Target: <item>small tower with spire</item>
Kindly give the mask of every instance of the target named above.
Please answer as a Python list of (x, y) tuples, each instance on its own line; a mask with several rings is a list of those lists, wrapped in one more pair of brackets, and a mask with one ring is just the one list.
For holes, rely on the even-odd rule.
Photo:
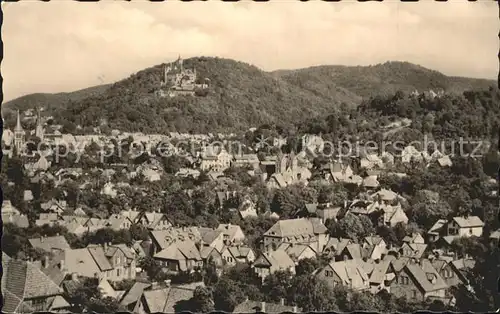
[(16, 126), (14, 130), (14, 145), (16, 148), (17, 152), (20, 152), (24, 150), (25, 138), (25, 132), (21, 125), (20, 118), (20, 114), (18, 109), (17, 112), (17, 121)]
[(40, 109), (41, 108), (37, 108), (37, 121), (35, 131), (35, 136), (39, 138), (42, 142), (43, 140), (44, 134), (44, 130), (41, 118)]

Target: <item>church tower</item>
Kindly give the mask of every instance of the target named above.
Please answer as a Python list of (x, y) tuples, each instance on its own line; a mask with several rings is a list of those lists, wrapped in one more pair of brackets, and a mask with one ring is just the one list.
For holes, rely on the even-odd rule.
[(14, 144), (18, 153), (23, 151), (24, 150), (25, 138), (25, 132), (22, 127), (20, 121), (20, 117), (19, 110), (17, 110), (17, 121), (16, 126), (14, 130)]
[(41, 118), (40, 109), (41, 108), (37, 108), (37, 119), (35, 131), (35, 136), (37, 137), (42, 141), (43, 141), (44, 135), (44, 130)]

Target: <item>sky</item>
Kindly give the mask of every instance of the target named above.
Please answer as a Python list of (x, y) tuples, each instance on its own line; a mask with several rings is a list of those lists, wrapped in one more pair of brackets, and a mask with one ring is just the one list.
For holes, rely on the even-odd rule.
[(218, 56), (250, 63), (266, 71), (307, 67), (317, 65), (369, 65), (392, 61), (409, 61), (448, 75), (495, 79), (498, 73), (499, 23), (498, 5), (493, 1), (468, 2), (464, 0), (454, 0), (443, 3), (427, 0), (414, 3), (403, 3), (399, 1), (367, 2), (343, 1), (339, 4), (316, 1), (305, 2), (286, 0), (257, 3), (243, 0), (237, 3), (224, 3), (220, 1), (191, 2), (171, 1), (156, 3), (135, 0), (130, 2), (108, 0), (94, 3), (85, 3), (61, 0), (47, 2), (29, 1), (2, 4), (4, 15), (2, 34), (4, 46), (4, 58), (1, 65), (5, 101), (27, 94), (42, 92), (51, 93), (72, 91), (105, 83), (112, 83), (150, 66), (172, 61), (180, 55), (184, 58), (196, 56)]

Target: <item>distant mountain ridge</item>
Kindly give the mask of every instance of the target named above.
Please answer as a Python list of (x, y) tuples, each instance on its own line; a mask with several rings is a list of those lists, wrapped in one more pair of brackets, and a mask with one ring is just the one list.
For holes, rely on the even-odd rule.
[(104, 120), (109, 127), (127, 131), (160, 132), (170, 131), (191, 132), (207, 132), (243, 130), (263, 124), (277, 124), (291, 126), (307, 118), (333, 113), (342, 103), (356, 107), (363, 99), (379, 94), (393, 93), (399, 90), (410, 92), (416, 90), (442, 89), (446, 92), (458, 94), (471, 89), (486, 89), (495, 84), (494, 80), (489, 80), (449, 77), (439, 72), (406, 62), (388, 62), (372, 66), (318, 66), (302, 69), (265, 72), (252, 65), (228, 59), (205, 57), (184, 59), (185, 68), (195, 67), (199, 79), (209, 78), (210, 82), (208, 95), (202, 97), (180, 96), (173, 98), (159, 98), (154, 93), (161, 84), (163, 76), (163, 65), (152, 66), (112, 85), (97, 86), (71, 93), (51, 94), (32, 94), (7, 102), (3, 108), (23, 110), (36, 105), (47, 106), (47, 112), (59, 120), (84, 127), (96, 126)]

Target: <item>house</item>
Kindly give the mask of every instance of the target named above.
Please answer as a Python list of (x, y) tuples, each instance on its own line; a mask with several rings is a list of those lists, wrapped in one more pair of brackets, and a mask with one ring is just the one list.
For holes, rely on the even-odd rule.
[(289, 255), (292, 260), (296, 263), (302, 259), (310, 258), (314, 258), (318, 257), (316, 252), (310, 245), (304, 244), (286, 243), (282, 243), (278, 248), (278, 250), (283, 250)]
[(192, 286), (170, 286), (158, 288), (154, 287), (154, 286), (147, 290), (143, 291), (142, 295), (133, 312), (138, 314), (155, 313), (179, 313), (185, 311), (189, 311), (189, 301), (193, 296), (196, 287)]
[(19, 260), (13, 259), (2, 252), (2, 265), (3, 273), (1, 281), (3, 303), (2, 312), (9, 313), (32, 313), (38, 311), (54, 311), (62, 309), (68, 309), (70, 306), (66, 300), (62, 297), (63, 290), (47, 276), (37, 267), (31, 263)]
[(113, 281), (121, 281), (127, 279), (135, 279), (136, 261), (135, 255), (131, 249), (122, 244), (116, 245), (104, 244), (104, 246), (96, 245), (90, 245), (86, 248), (78, 249), (68, 249), (63, 252), (54, 258), (54, 262), (58, 265), (60, 270), (67, 274), (76, 274), (83, 277), (92, 278), (105, 279)]
[(49, 201), (41, 204), (41, 207), (43, 211), (61, 214), (66, 211), (67, 204), (66, 201), (62, 201), (54, 199), (53, 199)]
[(448, 222), (444, 219), (440, 219), (428, 230), (427, 234), (429, 242), (436, 242), (444, 233), (445, 227), (447, 223)]
[[(473, 259), (466, 257), (467, 258), (457, 259), (454, 260), (448, 264), (453, 272), (454, 272), (457, 278), (458, 279), (463, 283), (468, 284), (468, 279), (466, 276), (466, 271), (474, 268), (476, 263)], [(450, 286), (452, 286), (456, 285), (457, 281), (446, 283)]]
[(3, 207), (2, 209), (2, 213), (1, 217), (4, 224), (9, 223), (10, 223), (20, 228), (28, 228), (29, 226), (29, 221), (27, 216), (25, 215), (13, 215), (8, 213), (6, 214), (3, 213)]
[(197, 244), (202, 243), (202, 238), (201, 233), (199, 228), (195, 227), (182, 228), (171, 228), (163, 230), (156, 230), (150, 231), (151, 247), (150, 252), (151, 256), (169, 247), (174, 240), (184, 241), (186, 238)]
[(331, 262), (317, 272), (317, 276), (325, 280), (331, 286), (341, 285), (353, 290), (361, 291), (370, 289), (370, 284), (369, 277), (362, 264), (364, 262), (356, 258), (351, 260)]
[(201, 243), (200, 247), (211, 247), (216, 249), (220, 252), (221, 252), (224, 246), (224, 233), (220, 230), (208, 228), (199, 227), (198, 230), (201, 236)]
[(334, 182), (346, 182), (350, 180), (354, 174), (354, 173), (350, 165), (341, 163), (340, 162), (337, 162), (330, 164), (329, 174), (326, 178)]
[(108, 225), (107, 220), (98, 218), (89, 218), (84, 224), (83, 226), (87, 228), (88, 232), (91, 232), (106, 228)]
[(116, 231), (118, 231), (124, 229), (129, 229), (133, 225), (133, 221), (128, 218), (123, 216), (119, 214), (112, 214), (107, 220), (107, 226), (112, 229)]
[(340, 206), (333, 207), (330, 203), (319, 204), (314, 203), (306, 204), (303, 208), (298, 210), (294, 215), (299, 218), (314, 217), (318, 217), (325, 221), (329, 219), (337, 220), (336, 219), (342, 209)]
[(382, 189), (370, 195), (370, 199), (374, 201), (378, 201), (384, 204), (390, 205), (397, 201), (405, 201), (406, 199), (391, 190), (389, 190), (382, 188)]
[(248, 198), (246, 198), (241, 204), (238, 209), (239, 214), (242, 219), (245, 219), (249, 217), (258, 217), (258, 215), (255, 202)]
[(375, 154), (366, 154), (365, 156), (360, 159), (360, 168), (363, 169), (381, 168), (385, 167), (382, 159)]
[(200, 157), (201, 158), (200, 169), (202, 171), (209, 171), (222, 172), (230, 167), (233, 156), (226, 151), (223, 147), (219, 148), (214, 147), (210, 146), (211, 147), (207, 147)]
[(61, 222), (61, 218), (58, 213), (41, 213), (40, 212), (39, 219), (35, 220), (35, 224), (36, 226), (40, 226), (47, 225), (52, 226)]
[(410, 258), (403, 268), (396, 275), (390, 287), (391, 293), (397, 297), (404, 297), (409, 300), (414, 301), (423, 301), (429, 297), (443, 299), (446, 297), (447, 284), (438, 272), (433, 266), (429, 260), (425, 259), (418, 260)]
[(422, 257), (426, 251), (427, 247), (427, 244), (423, 243), (405, 242), (401, 247), (401, 256), (416, 258), (418, 259)]
[(382, 223), (387, 226), (394, 227), (399, 223), (407, 224), (409, 219), (399, 203), (398, 204), (394, 206), (388, 205), (382, 206), (383, 214), (380, 218), (380, 223)]
[(256, 257), (254, 251), (250, 247), (239, 245), (234, 246), (224, 246), (221, 252), (221, 256), (224, 261), (229, 265), (233, 266), (237, 263), (250, 263), (254, 262)]
[(323, 250), (323, 253), (333, 258), (339, 256), (345, 248), (348, 245), (353, 243), (351, 239), (343, 238), (336, 238), (330, 237), (328, 241)]
[(483, 231), (484, 223), (479, 217), (475, 216), (470, 216), (466, 217), (455, 217), (449, 220), (440, 219), (432, 226), (428, 232), (429, 240), (433, 242), (437, 241), (441, 237), (448, 237), (452, 240), (453, 238), (474, 236), (479, 237), (482, 235)]
[(253, 265), (255, 273), (264, 281), (267, 276), (277, 271), (289, 271), (293, 274), (295, 274), (295, 263), (287, 253), (283, 250), (278, 249), (276, 250), (272, 250), (261, 254), (255, 261)]
[(386, 249), (376, 245), (369, 245), (365, 243), (351, 243), (344, 248), (337, 257), (336, 260), (350, 260), (354, 259), (365, 260), (371, 259), (375, 260), (376, 259), (381, 259), (382, 255), (386, 253)]
[(185, 271), (192, 271), (194, 268), (203, 266), (203, 260), (199, 251), (194, 241), (188, 238), (186, 239), (181, 239), (173, 238), (166, 248), (157, 253), (152, 257), (156, 260), (166, 269), (172, 272)]
[(403, 242), (406, 243), (410, 243), (425, 244), (425, 240), (423, 236), (420, 233), (416, 232), (415, 232), (410, 235), (408, 235), (403, 238)]
[(383, 255), (387, 254), (387, 245), (385, 241), (379, 236), (368, 236), (363, 239), (362, 245), (363, 245), (371, 249), (371, 251), (368, 257), (373, 260), (377, 260), (381, 259)]
[(361, 184), (364, 188), (369, 190), (373, 190), (379, 187), (380, 183), (379, 183), (376, 175), (370, 175), (366, 177), (365, 177), (362, 182)]
[(394, 275), (390, 270), (391, 260), (382, 260), (380, 261), (376, 261), (372, 265), (373, 269), (369, 275), (370, 292), (374, 293), (374, 294), (379, 292), (382, 290), (386, 290), (390, 293), (390, 283), (394, 276)]
[(28, 241), (33, 248), (42, 250), (46, 252), (51, 253), (55, 251), (63, 251), (71, 248), (64, 236), (58, 236), (49, 237), (43, 236), (39, 238), (32, 238), (28, 240)]
[(473, 236), (480, 237), (483, 232), (484, 223), (479, 217), (475, 216), (470, 216), (466, 217), (455, 217), (450, 221), (448, 222), (447, 229), (447, 235), (452, 236), (464, 237)]
[(109, 297), (115, 299), (120, 300), (123, 295), (126, 291), (116, 291), (107, 279), (101, 279), (98, 284), (97, 287), (103, 298)]
[(239, 167), (249, 167), (252, 169), (257, 169), (260, 163), (260, 159), (259, 161), (257, 154), (242, 154), (240, 155), (234, 155), (234, 158), (232, 162), (232, 166)]
[(291, 154), (282, 154), (278, 156), (276, 162), (275, 173), (271, 174), (268, 180), (267, 184), (268, 188), (272, 189), (277, 188), (282, 188), (292, 184), (301, 183), (307, 184), (312, 175), (309, 169), (300, 165), (299, 166), (299, 161), (297, 156), (292, 152)]
[(257, 301), (247, 300), (237, 305), (231, 313), (243, 313), (247, 314), (252, 313), (298, 313), (303, 311), (296, 306), (286, 306), (283, 298), (280, 303), (261, 302)]
[(263, 237), (264, 247), (267, 249), (274, 245), (277, 247), (282, 243), (299, 243), (311, 245), (316, 252), (322, 252), (324, 247), (327, 243), (329, 238), (326, 227), (319, 218), (300, 218), (296, 219), (278, 220), (269, 230), (265, 232)]
[(167, 215), (163, 213), (155, 212), (143, 212), (137, 216), (136, 221), (137, 223), (142, 225), (150, 230), (164, 230), (170, 228), (172, 224)]
[[(437, 271), (446, 283), (448, 287), (456, 286), (462, 283), (468, 282), (461, 272), (461, 271), (455, 268), (453, 263), (446, 259), (436, 258), (431, 261), (432, 265)], [(446, 292), (446, 296), (451, 296), (450, 292), (447, 288)], [(472, 262), (472, 266), (474, 264), (474, 260), (467, 260)]]
[(240, 243), (244, 241), (245, 240), (245, 236), (241, 227), (237, 225), (227, 224), (219, 224), (217, 230), (222, 231), (223, 235), (223, 239), (226, 244), (229, 243)]
[(133, 312), (135, 308), (140, 301), (144, 291), (152, 286), (150, 285), (152, 284), (136, 281), (132, 287), (127, 291), (124, 294), (121, 300), (120, 301), (120, 305), (126, 308), (129, 312)]

